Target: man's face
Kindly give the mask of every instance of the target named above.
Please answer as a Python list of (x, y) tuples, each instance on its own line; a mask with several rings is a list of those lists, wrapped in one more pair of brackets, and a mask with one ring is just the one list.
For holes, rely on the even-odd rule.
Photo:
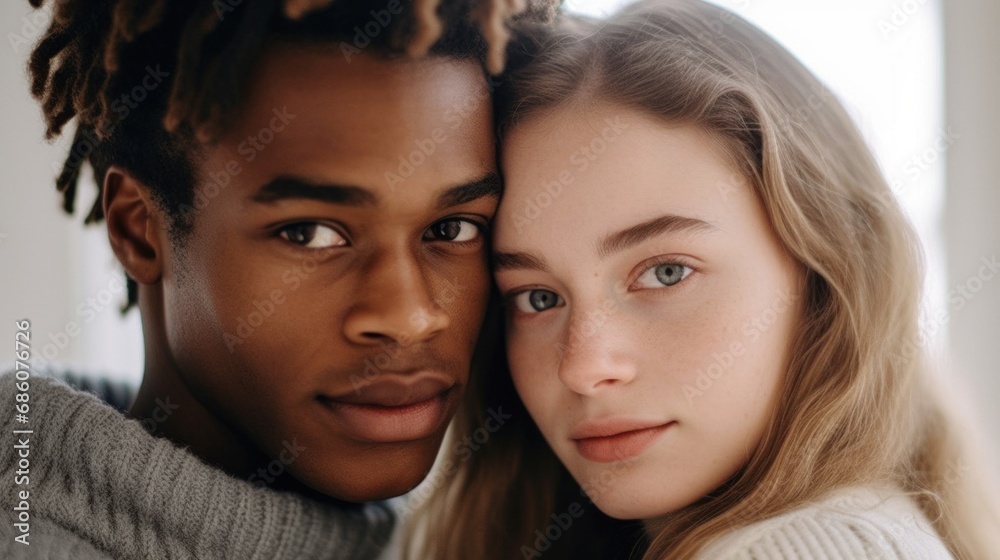
[(248, 99), (234, 123), (199, 162), (193, 230), (184, 248), (172, 251), (164, 277), (165, 319), (171, 357), (186, 385), (203, 406), (309, 487), (339, 499), (362, 501), (402, 494), (420, 482), (431, 467), (448, 424), (467, 386), (472, 353), (484, 316), (489, 287), (486, 228), (496, 209), (498, 192), (488, 84), (477, 62), (438, 57), (419, 61), (387, 60), (356, 54), (348, 62), (335, 47), (270, 46), (247, 88)]

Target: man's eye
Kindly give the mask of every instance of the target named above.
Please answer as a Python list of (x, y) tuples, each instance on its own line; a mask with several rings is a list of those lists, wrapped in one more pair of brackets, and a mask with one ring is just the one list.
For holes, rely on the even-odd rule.
[(468, 220), (456, 218), (442, 220), (432, 225), (425, 234), (424, 238), (429, 240), (453, 242), (458, 243), (470, 242), (478, 238), (482, 235), (482, 229), (479, 225)]
[(636, 284), (646, 288), (660, 288), (666, 286), (672, 286), (677, 284), (685, 278), (693, 271), (690, 267), (674, 262), (668, 262), (655, 265), (646, 270), (636, 281)]
[(527, 313), (538, 313), (559, 306), (564, 305), (564, 302), (558, 294), (549, 290), (538, 289), (524, 291), (514, 295), (513, 300), (514, 307), (520, 312)]
[(347, 246), (347, 240), (332, 227), (314, 222), (302, 222), (283, 227), (279, 232), (279, 236), (292, 243), (306, 248), (315, 249), (343, 246)]

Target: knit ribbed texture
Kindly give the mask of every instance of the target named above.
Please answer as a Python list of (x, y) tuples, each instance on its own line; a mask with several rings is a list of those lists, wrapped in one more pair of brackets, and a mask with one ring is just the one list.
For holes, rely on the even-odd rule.
[(704, 549), (699, 556), (699, 560), (948, 560), (953, 558), (924, 515), (910, 498), (893, 490), (857, 487), (840, 490), (819, 502), (728, 533)]
[[(30, 424), (14, 424), (9, 412), (0, 439), (0, 497), (6, 514), (0, 527), (0, 558), (63, 558), (136, 560), (229, 559), (248, 560), (375, 559), (388, 542), (395, 518), (381, 502), (349, 509), (262, 487), (230, 476), (165, 439), (152, 436), (136, 421), (127, 418), (89, 393), (79, 392), (57, 381), (34, 375), (30, 381)], [(31, 546), (15, 543), (11, 515), (17, 490), (30, 490)], [(18, 437), (11, 432), (15, 429), (30, 429), (30, 485), (14, 486), (16, 459), (13, 449)], [(14, 406), (15, 381), (9, 373), (0, 377), (0, 404), (9, 410)]]

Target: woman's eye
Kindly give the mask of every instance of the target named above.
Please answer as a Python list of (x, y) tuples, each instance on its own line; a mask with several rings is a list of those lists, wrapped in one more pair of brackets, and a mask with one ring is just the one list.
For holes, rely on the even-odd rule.
[(514, 306), (519, 312), (528, 313), (538, 313), (564, 304), (562, 298), (554, 292), (542, 289), (534, 289), (518, 293), (514, 296), (513, 301)]
[(648, 269), (636, 280), (636, 284), (649, 288), (656, 288), (675, 285), (688, 276), (693, 271), (690, 267), (677, 263), (663, 263), (654, 266)]
[(440, 221), (432, 225), (427, 231), (424, 236), (425, 239), (437, 241), (443, 241), (459, 243), (468, 242), (477, 239), (482, 233), (480, 226), (468, 220), (455, 218)]
[(281, 229), (279, 235), (284, 239), (292, 243), (306, 248), (315, 249), (343, 246), (347, 245), (347, 240), (333, 228), (316, 222), (303, 222), (286, 226)]

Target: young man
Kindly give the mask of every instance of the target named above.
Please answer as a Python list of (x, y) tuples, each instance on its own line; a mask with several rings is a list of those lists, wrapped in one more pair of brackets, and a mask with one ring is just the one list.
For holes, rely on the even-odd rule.
[[(13, 523), (4, 523), (4, 557), (141, 558), (373, 558), (386, 543), (394, 518), (378, 501), (405, 493), (425, 478), (464, 391), (489, 293), (486, 228), (498, 201), (500, 186), (494, 155), (489, 82), (482, 67), (502, 65), (505, 23), (518, 10), (503, 2), (400, 2), (107, 0), (55, 3), (52, 27), (31, 56), (32, 91), (42, 102), (51, 138), (76, 116), (74, 145), (57, 184), (71, 213), (81, 164), (90, 162), (101, 192), (86, 221), (106, 220), (109, 240), (129, 279), (129, 299), (141, 310), (146, 360), (143, 382), (124, 416), (92, 396), (38, 376), (19, 386), (11, 374), (0, 380), (0, 401), (30, 395), (30, 423), (14, 425), (3, 436), (2, 496), (20, 496)], [(12, 450), (28, 450), (29, 470)]]

